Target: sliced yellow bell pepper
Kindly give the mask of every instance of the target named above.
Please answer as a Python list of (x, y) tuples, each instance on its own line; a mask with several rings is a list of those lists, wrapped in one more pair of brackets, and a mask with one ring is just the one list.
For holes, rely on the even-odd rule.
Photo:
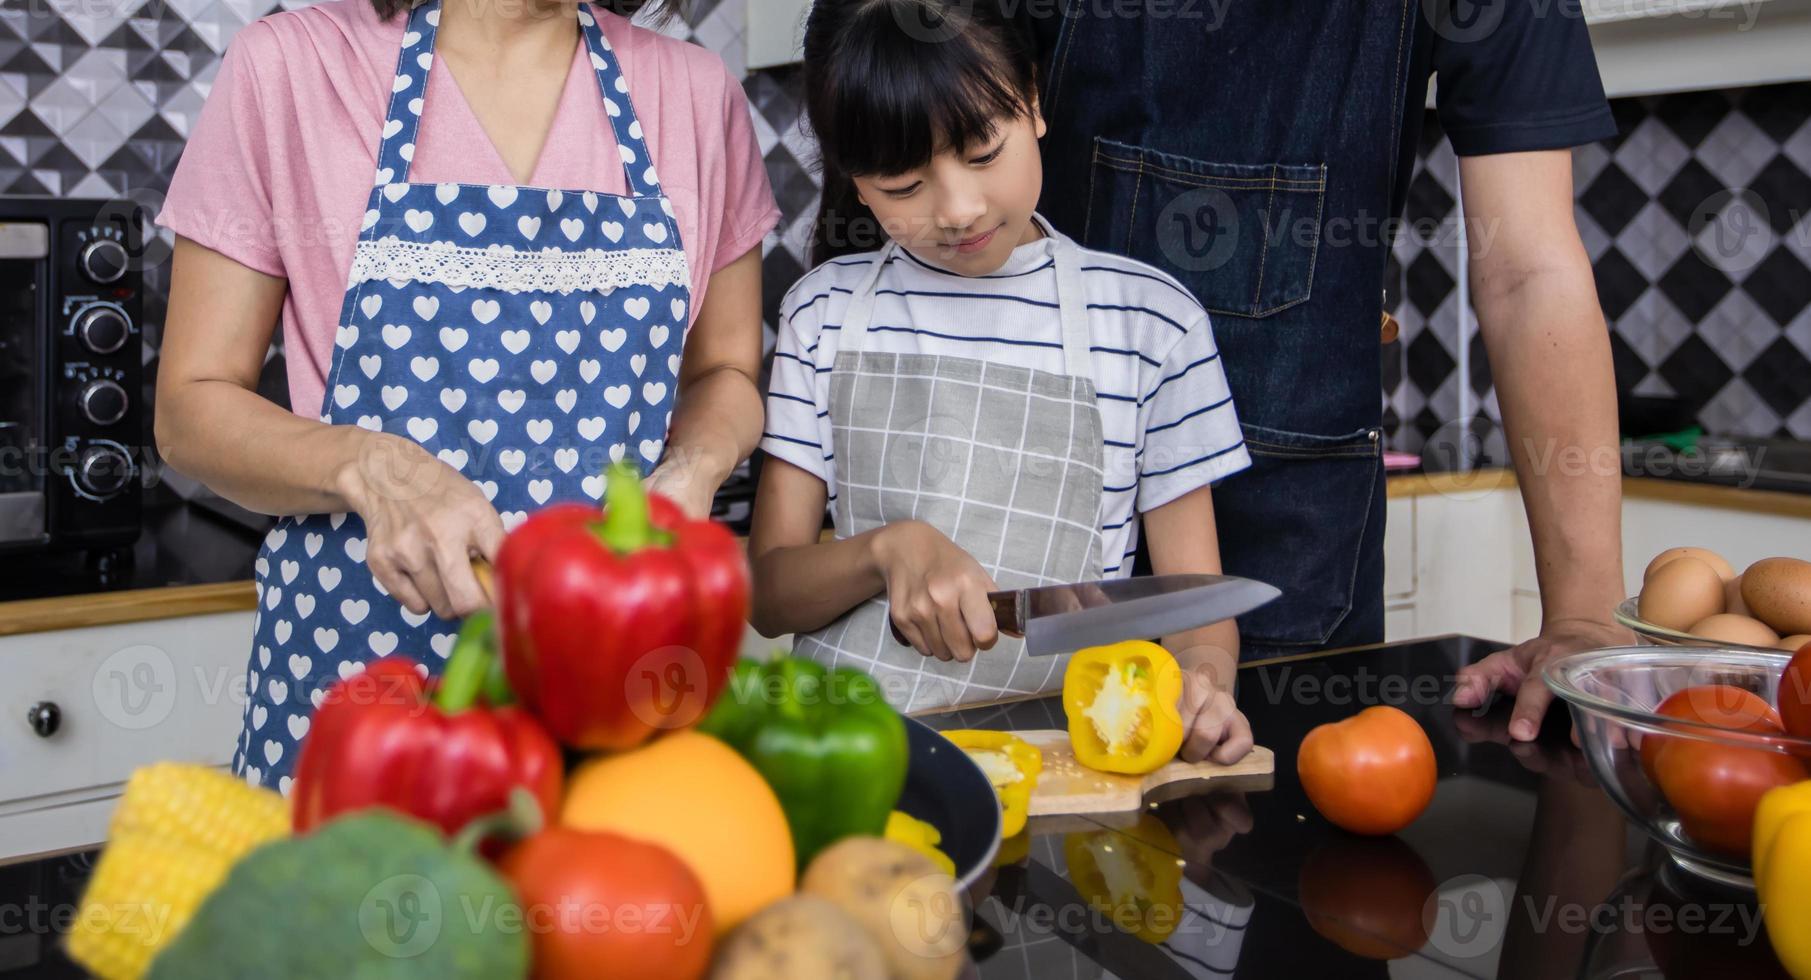
[(1811, 779), (1770, 790), (1762, 796), (1755, 813), (1752, 870), (1764, 920), (1774, 951), (1789, 974), (1797, 978), (1811, 978), (1811, 882), (1804, 870), (1811, 867)]
[(1072, 748), (1078, 763), (1093, 769), (1135, 775), (1151, 772), (1173, 759), (1181, 746), (1185, 735), (1178, 707), (1182, 691), (1182, 671), (1173, 656), (1155, 643), (1137, 640), (1081, 650), (1072, 656), (1064, 678), (1063, 698)]
[(1130, 829), (1092, 831), (1065, 835), (1063, 848), (1070, 879), (1087, 903), (1116, 927), (1153, 945), (1163, 943), (1178, 927), (1185, 903), (1180, 889), (1184, 871), (1178, 843), (1165, 825), (1156, 817), (1146, 811)]
[(951, 730), (943, 732), (944, 737), (959, 747), (975, 761), (993, 787), (1000, 802), (1002, 813), (1001, 837), (1008, 840), (1020, 833), (1026, 825), (1031, 796), (1043, 767), (1042, 751), (1010, 732), (982, 730)]
[(1030, 833), (1022, 830), (1016, 835), (1003, 839), (993, 862), (993, 866), (997, 868), (1024, 863), (1029, 854)]
[(888, 816), (884, 832), (884, 838), (912, 848), (927, 856), (946, 874), (955, 876), (955, 866), (952, 859), (937, 846), (941, 841), (941, 832), (932, 824), (917, 819), (901, 811), (894, 810)]

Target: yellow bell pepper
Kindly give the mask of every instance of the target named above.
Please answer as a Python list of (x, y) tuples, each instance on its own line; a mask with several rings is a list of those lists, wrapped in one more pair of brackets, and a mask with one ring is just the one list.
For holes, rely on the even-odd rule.
[(955, 877), (955, 867), (953, 860), (937, 846), (941, 841), (941, 833), (934, 825), (917, 819), (901, 811), (895, 810), (889, 814), (883, 836), (888, 840), (903, 844), (926, 855), (945, 873)]
[(976, 762), (996, 792), (1002, 811), (1001, 837), (1008, 840), (1020, 833), (1026, 824), (1031, 796), (1043, 767), (1042, 752), (1010, 732), (981, 730), (952, 730), (943, 732), (944, 737), (962, 749)]
[(997, 868), (1024, 863), (1029, 854), (1030, 833), (1022, 830), (1017, 834), (1002, 841), (992, 865)]
[(1098, 770), (1136, 775), (1151, 772), (1173, 759), (1185, 737), (1178, 707), (1183, 688), (1182, 672), (1176, 660), (1162, 647), (1147, 641), (1136, 640), (1081, 650), (1072, 656), (1063, 682), (1063, 699), (1072, 749), (1079, 764)]
[(1755, 813), (1752, 868), (1758, 897), (1771, 943), (1782, 965), (1793, 978), (1811, 978), (1811, 879), (1805, 872), (1811, 868), (1811, 779), (1770, 790), (1762, 796)]
[(70, 957), (103, 980), (134, 980), (144, 974), (155, 955), (173, 940), (238, 859), (256, 847), (291, 832), (288, 802), (274, 791), (248, 786), (244, 781), (210, 767), (166, 762), (143, 767), (133, 772), (111, 819), (107, 844), (86, 890), (66, 944)]
[(1179, 845), (1166, 826), (1150, 812), (1142, 813), (1129, 830), (1103, 830), (1066, 834), (1063, 847), (1070, 879), (1087, 903), (1116, 927), (1153, 945), (1163, 943), (1178, 927), (1185, 903), (1180, 887), (1184, 872)]

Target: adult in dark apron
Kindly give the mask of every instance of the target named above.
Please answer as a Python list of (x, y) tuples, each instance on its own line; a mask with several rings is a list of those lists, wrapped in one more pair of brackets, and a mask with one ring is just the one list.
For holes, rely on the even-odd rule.
[(1391, 194), (1414, 12), (1411, 0), (1235, 0), (1155, 6), (1135, 15), (1079, 0), (1064, 0), (1060, 15), (1034, 18), (1047, 59), (1042, 104), (1045, 119), (1043, 213), (1087, 247), (1130, 255), (1175, 275), (1208, 309), (1254, 465), (1213, 492), (1225, 571), (1261, 579), (1282, 588), (1282, 598), (1239, 619), (1243, 659), (1381, 641), (1385, 493), (1382, 467), (1379, 329)]
[[(670, 201), (663, 194), (619, 64), (587, 4), (576, 14), (625, 169), (626, 195), (508, 185), (410, 183), (409, 170), (440, 18), (439, 0), (430, 0), (410, 12), (379, 144), (377, 172), (353, 258), (321, 420), (405, 435), (479, 485), (509, 526), (535, 508), (557, 501), (600, 498), (603, 467), (613, 460), (634, 459), (648, 472), (660, 455), (674, 399), (690, 296), (688, 271)], [(365, 563), (365, 526), (357, 514), (286, 516), (270, 531), (255, 562), (259, 602), (242, 733), (232, 767), (250, 782), (286, 791), (314, 710), (332, 684), (388, 653), (408, 654), (434, 675), (447, 657), (458, 625), (429, 613), (413, 614), (385, 593)]]
[[(1077, 250), (1068, 240), (1046, 235), (1040, 242), (1054, 260), (1065, 367), (1060, 374), (961, 356), (865, 351), (879, 274), (900, 246), (892, 241), (878, 253), (855, 290), (842, 323), (830, 378), (829, 409), (837, 458), (834, 519), (837, 537), (847, 538), (889, 523), (916, 519), (932, 525), (971, 555), (1002, 590), (1097, 579), (1101, 574), (1099, 523), (1104, 470), (1104, 446), (1093, 375), (1084, 291)], [(888, 700), (904, 712), (1050, 691), (1061, 684), (1067, 656), (1024, 657), (1023, 640), (1005, 636), (966, 663), (929, 658), (893, 638), (885, 595), (871, 598), (825, 628), (795, 637), (794, 652), (830, 666), (854, 666), (875, 676)]]

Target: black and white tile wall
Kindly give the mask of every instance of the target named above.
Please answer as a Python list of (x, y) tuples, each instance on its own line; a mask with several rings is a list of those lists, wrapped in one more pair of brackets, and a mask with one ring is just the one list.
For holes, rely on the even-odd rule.
[[(1611, 333), (1618, 388), (1621, 393), (1676, 398), (1707, 432), (1739, 436), (1811, 439), (1811, 177), (1811, 83), (1615, 100), (1618, 137), (1574, 151), (1576, 217)], [(1500, 417), (1476, 320), (1461, 300), (1456, 161), (1431, 114), (1405, 217), (1433, 234), (1407, 236), (1396, 246), (1389, 287), (1403, 329), (1399, 342), (1384, 349), (1384, 407), (1395, 447), (1416, 450), (1445, 426), (1471, 419), (1474, 430), (1493, 430)]]
[[(1619, 388), (1626, 393), (1679, 396), (1708, 430), (1733, 434), (1811, 438), (1811, 123), (1811, 83), (1618, 100), (1619, 137), (1575, 151), (1577, 216), (1612, 332)], [(152, 206), (165, 188), (227, 44), (243, 24), (306, 0), (0, 0), (0, 193), (133, 198)], [(1456, 161), (1430, 116), (1406, 213), (1409, 231), (1395, 246), (1387, 292), (1403, 328), (1399, 341), (1383, 348), (1383, 404), (1393, 446), (1412, 450), (1452, 424), (1491, 428), (1499, 418), (1487, 360), (1464, 296)], [(801, 125), (797, 67), (743, 71), (744, 0), (688, 0), (685, 15), (662, 28), (717, 51), (744, 81), (769, 176), (785, 218), (764, 246), (763, 272), (769, 323), (780, 296), (802, 272), (817, 193), (811, 141)], [(168, 268), (147, 267), (148, 375), (154, 378)], [(266, 369), (266, 392), (284, 398), (279, 348)]]

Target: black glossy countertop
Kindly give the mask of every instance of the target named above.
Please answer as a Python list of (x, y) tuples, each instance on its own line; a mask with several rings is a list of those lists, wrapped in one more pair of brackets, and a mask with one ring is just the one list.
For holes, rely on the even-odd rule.
[(132, 546), (104, 552), (0, 553), (0, 602), (90, 594), (120, 590), (210, 584), (252, 579), (255, 556), (261, 542), (261, 532), (197, 505), (178, 500), (145, 506), (142, 532)]
[[(1539, 743), (1511, 746), (1506, 741), (1507, 704), (1481, 714), (1457, 711), (1444, 702), (1456, 667), (1498, 648), (1482, 641), (1450, 637), (1250, 666), (1241, 674), (1240, 700), (1261, 742), (1277, 754), (1273, 786), (1265, 791), (1223, 792), (1166, 802), (1152, 812), (1161, 834), (1111, 818), (1033, 822), (1026, 859), (997, 871), (977, 909), (972, 976), (988, 978), (1422, 977), (1783, 976), (1771, 955), (1752, 898), (1701, 884), (1681, 873), (1596, 789), (1582, 756), (1569, 744), (1565, 712), (1552, 713)], [(1434, 743), (1442, 777), (1429, 810), (1395, 838), (1360, 839), (1331, 827), (1309, 806), (1294, 777), (1295, 749), (1309, 728), (1376, 703), (1397, 704), (1420, 720)], [(20, 911), (0, 923), (0, 978), (78, 976), (57, 951), (58, 924), (67, 922), (94, 859), (92, 852), (0, 866), (0, 908)], [(1064, 856), (1066, 849), (1104, 845), (1126, 848), (1144, 863), (1182, 862), (1180, 925), (1159, 945), (1122, 931), (1090, 907)], [(1060, 706), (1047, 699), (924, 718), (936, 727), (1063, 728)], [(1430, 927), (1421, 917), (1424, 907), (1437, 910)]]
[[(1584, 758), (1570, 743), (1566, 713), (1555, 710), (1536, 744), (1508, 745), (1506, 701), (1483, 713), (1456, 710), (1445, 702), (1457, 667), (1500, 647), (1483, 641), (1451, 637), (1251, 666), (1242, 671), (1238, 701), (1277, 760), (1272, 789), (1259, 792), (1222, 792), (1163, 803), (1153, 811), (1164, 834), (1114, 828), (1111, 820), (1071, 821), (1047, 834), (1034, 822), (1026, 863), (1002, 869), (979, 908), (974, 948), (981, 978), (1400, 977), (1780, 976), (1751, 897), (1704, 885), (1682, 873), (1596, 787)], [(1308, 804), (1295, 776), (1295, 749), (1310, 728), (1378, 703), (1396, 704), (1418, 719), (1431, 737), (1441, 771), (1429, 810), (1394, 838), (1359, 838), (1332, 827)], [(1123, 932), (1091, 909), (1068, 868), (1065, 850), (1099, 833), (1147, 860), (1183, 860), (1185, 910), (1174, 932), (1158, 946)], [(923, 718), (937, 728), (1064, 728), (1060, 705), (1048, 700)], [(1423, 924), (1423, 908), (1436, 910), (1431, 926)]]

